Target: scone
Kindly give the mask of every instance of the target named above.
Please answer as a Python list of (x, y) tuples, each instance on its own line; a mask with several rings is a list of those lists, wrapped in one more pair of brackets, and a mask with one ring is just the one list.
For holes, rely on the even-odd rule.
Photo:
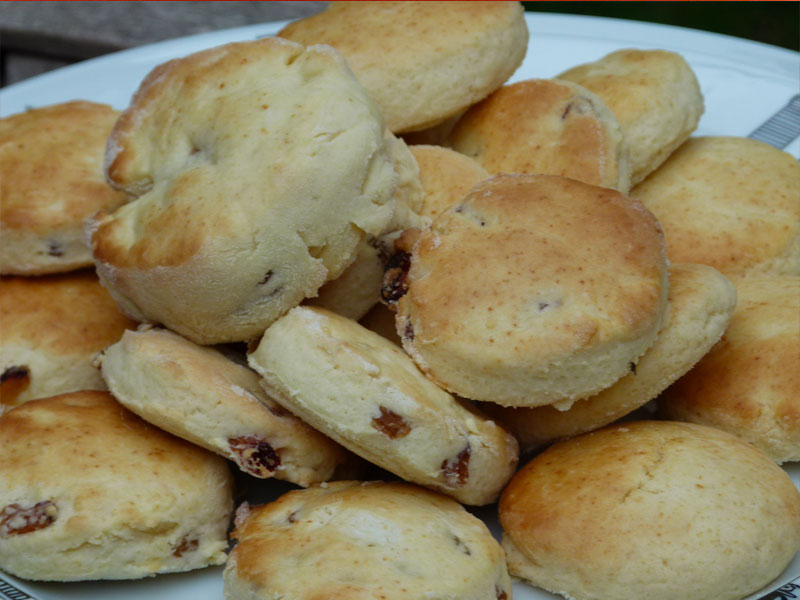
[(364, 240), (358, 246), (354, 262), (337, 278), (327, 283), (320, 288), (316, 296), (305, 301), (307, 305), (316, 306), (330, 310), (348, 318), (357, 320), (364, 316), (380, 299), (380, 293), (385, 265), (378, 245)]
[(358, 322), (368, 329), (380, 335), (396, 345), (402, 347), (402, 341), (396, 330), (396, 324), (395, 313), (382, 303), (378, 303), (363, 317)]
[(544, 79), (531, 79), (504, 86), (479, 103), (471, 107), (458, 121), (448, 137), (447, 145), (477, 161), (491, 174), (506, 173), (548, 174), (569, 177), (589, 184), (618, 190), (626, 194), (630, 187), (630, 167), (627, 148), (617, 119), (601, 98), (587, 89), (572, 82)]
[(594, 430), (611, 423), (635, 410), (651, 400), (695, 365), (721, 337), (729, 323), (736, 305), (736, 290), (730, 281), (713, 268), (704, 265), (686, 264), (671, 264), (670, 271), (669, 304), (665, 322), (654, 343), (624, 377), (594, 396), (576, 401), (568, 410), (562, 411), (550, 406), (530, 408), (506, 408), (484, 403), (481, 408), (504, 425), (516, 436), (523, 452), (535, 449), (554, 441)]
[(694, 424), (658, 421), (637, 421), (610, 427), (556, 444), (531, 460), (512, 480), (500, 500), (499, 515), (510, 574), (572, 600), (681, 600), (694, 599), (739, 600), (762, 588), (780, 574), (800, 547), (800, 493), (788, 475), (759, 450), (725, 432)]
[(89, 266), (92, 262), (91, 253), (84, 241), (84, 221), (100, 210), (114, 210), (126, 201), (126, 194), (112, 189), (104, 179), (103, 159), (106, 140), (120, 113), (107, 105), (84, 101), (74, 101), (30, 110), (0, 119), (0, 236), (0, 274), (36, 275), (65, 272)]
[(800, 331), (800, 276), (763, 276), (735, 280), (739, 299), (737, 309), (723, 338), (698, 365), (664, 392), (658, 399), (659, 412), (668, 418), (699, 423), (724, 429), (757, 446), (778, 463), (800, 460)]
[(85, 271), (32, 278), (24, 277), (3, 277), (0, 281), (0, 414), (6, 410), (29, 400), (79, 390), (105, 390), (106, 386), (99, 372), (92, 364), (94, 357), (107, 346), (119, 340), (125, 330), (136, 327), (136, 323), (123, 315), (93, 272)]
[(631, 169), (631, 185), (635, 185), (658, 167), (695, 130), (704, 111), (704, 100), (695, 74), (684, 58), (677, 53), (660, 50), (623, 49), (611, 53), (597, 61), (572, 68), (556, 77), (577, 83), (598, 95), (612, 111), (620, 123), (629, 152)]
[(254, 507), (245, 505), (237, 511), (237, 524), (232, 536), (238, 541), (224, 570), (225, 595), (228, 600), (271, 600), (275, 598), (289, 598), (293, 600), (336, 599), (368, 599), (401, 600), (423, 598), (462, 600), (510, 600), (512, 592), (502, 550), (485, 525), (452, 499), (407, 483), (339, 482), (288, 493), (270, 504)]
[(607, 387), (626, 374), (655, 339), (666, 312), (668, 280), (663, 238), (656, 219), (640, 204), (615, 191), (592, 186), (562, 177), (538, 175), (498, 175), (475, 186), (463, 200), (440, 215), (420, 236), (398, 268), (387, 271), (383, 298), (397, 307), (397, 329), (405, 348), (425, 374), (458, 396), (510, 406), (538, 406), (558, 402), (561, 408)]
[(394, 240), (404, 229), (420, 227), (424, 224), (419, 215), (424, 201), (419, 168), (414, 156), (402, 140), (393, 137), (391, 146), (394, 150), (395, 168), (398, 174), (398, 184), (395, 194), (396, 207), (394, 216), (387, 232), (376, 238), (365, 239), (358, 245), (353, 262), (335, 279), (322, 286), (315, 297), (306, 300), (306, 304), (322, 307), (352, 319), (359, 320), (379, 301), (386, 258), (391, 255)]
[(374, 98), (386, 118), (387, 126), (395, 133), (424, 129), (441, 122), (483, 98), (503, 84), (521, 64), (527, 50), (528, 32), (523, 9), (519, 2), (431, 2), (398, 1), (394, 2), (332, 2), (325, 11), (290, 24), (279, 32), (279, 36), (304, 44), (328, 44), (342, 52), (359, 80)]
[(243, 471), (260, 478), (273, 477), (305, 486), (333, 478), (338, 467), (346, 466), (352, 457), (345, 450), (283, 409), (267, 396), (259, 384), (259, 378), (253, 371), (227, 358), (215, 349), (199, 346), (167, 330), (145, 329), (138, 331), (127, 331), (120, 341), (106, 349), (96, 361), (111, 392), (119, 402), (144, 419), (158, 427), (231, 460)]
[(360, 241), (383, 233), (395, 217), (398, 176), (395, 153), (409, 151), (388, 134), (378, 109), (335, 49), (320, 46), (307, 48), (275, 37), (209, 49), (156, 67), (145, 80), (109, 136), (105, 167), (111, 183), (138, 198), (113, 213), (100, 213), (86, 230), (99, 276), (123, 309), (138, 320), (160, 323), (200, 344), (248, 340), (257, 337), (273, 320), (336, 277), (351, 264)]
[(232, 478), (224, 459), (147, 424), (119, 404), (107, 391), (84, 391), (32, 401), (0, 416), (0, 545), (0, 569), (24, 579), (59, 581), (142, 578), (160, 573), (181, 572), (226, 562), (226, 533), (232, 513)]
[(422, 374), (401, 348), (355, 322), (325, 310), (309, 307), (296, 307), (268, 328), (258, 345), (249, 355), (249, 363), (262, 377), (262, 384), (270, 395), (297, 416), (360, 456), (409, 481), (443, 492), (466, 504), (481, 505), (493, 502), (516, 468), (518, 453), (517, 441), (501, 427), (439, 388)]
[(489, 173), (475, 160), (451, 149), (432, 145), (414, 145), (408, 146), (419, 167), (419, 174), (423, 192), (423, 201), (420, 214), (428, 223), (444, 211), (461, 200), (472, 187), (479, 182), (490, 177)]
[(664, 229), (669, 259), (678, 262), (696, 262), (711, 265), (727, 275), (751, 273), (768, 273), (800, 275), (800, 165), (795, 157), (761, 141), (735, 137), (697, 137), (687, 141), (655, 172), (632, 191), (631, 195), (647, 206), (658, 218)]

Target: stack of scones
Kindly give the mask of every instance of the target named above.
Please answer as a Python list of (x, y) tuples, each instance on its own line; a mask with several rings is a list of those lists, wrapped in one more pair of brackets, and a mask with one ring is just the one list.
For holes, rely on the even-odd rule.
[[(800, 170), (797, 159), (761, 142), (735, 137), (691, 137), (705, 108), (697, 77), (680, 54), (625, 48), (550, 78), (507, 83), (526, 55), (529, 31), (519, 2), (333, 2), (325, 11), (287, 25), (278, 36), (212, 48), (159, 65), (144, 79), (124, 112), (81, 99), (0, 119), (0, 569), (23, 579), (53, 581), (132, 579), (221, 565), (227, 600), (293, 598), (511, 600), (513, 580), (577, 600), (737, 600), (765, 587), (783, 571), (800, 547), (800, 492), (779, 464), (800, 460)], [(282, 479), (289, 491), (262, 505), (240, 500), (257, 479)], [(494, 511), (503, 530), (500, 541), (464, 506)]]

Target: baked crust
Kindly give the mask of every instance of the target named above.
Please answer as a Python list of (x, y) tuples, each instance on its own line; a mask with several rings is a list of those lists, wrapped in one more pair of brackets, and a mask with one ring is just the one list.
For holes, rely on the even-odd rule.
[(562, 177), (538, 175), (498, 175), (475, 186), (461, 202), (444, 212), (419, 237), (410, 253), (408, 273), (402, 276), (402, 288), (408, 290), (396, 300), (397, 329), (408, 352), (426, 374), (448, 390), (463, 397), (512, 406), (535, 406), (557, 402), (564, 404), (599, 391), (623, 376), (655, 340), (667, 306), (667, 272), (663, 238), (656, 219), (640, 204), (612, 190), (592, 186)]
[(506, 173), (548, 174), (568, 177), (593, 185), (610, 188), (626, 193), (630, 190), (630, 168), (627, 148), (617, 119), (601, 98), (587, 89), (572, 82), (543, 79), (531, 79), (504, 86), (479, 103), (468, 109), (458, 121), (448, 137), (447, 145), (477, 161), (491, 174)]
[(660, 221), (665, 233), (669, 259), (676, 262), (694, 262), (710, 265), (727, 275), (736, 276), (749, 273), (800, 275), (800, 165), (794, 156), (760, 141), (745, 138), (712, 136), (692, 138), (685, 143), (655, 172), (632, 191), (631, 195), (647, 206)]
[(764, 587), (782, 572), (800, 546), (800, 494), (789, 476), (758, 449), (721, 430), (694, 424), (660, 421), (642, 421), (619, 424), (555, 444), (531, 460), (511, 481), (500, 498), (499, 513), (511, 574), (574, 600), (708, 598), (738, 600)]
[(125, 194), (111, 188), (105, 180), (103, 169), (103, 157), (106, 140), (120, 113), (108, 105), (84, 101), (75, 101), (27, 110), (0, 120), (0, 214), (0, 274), (35, 275), (65, 272), (92, 265), (91, 253), (83, 241), (84, 222), (98, 211), (115, 209), (127, 201)]
[(452, 499), (406, 483), (364, 482), (349, 481), (332, 483), (286, 494), (270, 504), (256, 507), (246, 506), (237, 511), (237, 527), (231, 536), (238, 540), (224, 571), (226, 597), (232, 600), (259, 598), (290, 598), (298, 600), (329, 598), (348, 600), (375, 598), (398, 600), (413, 598), (457, 598), (461, 600), (484, 600), (511, 597), (511, 586), (501, 549), (485, 525)]
[(155, 428), (123, 408), (108, 392), (84, 391), (31, 401), (0, 417), (0, 524), (0, 568), (25, 579), (59, 581), (142, 578), (160, 573), (185, 571), (225, 562), (226, 532), (232, 513), (232, 478), (224, 459)]
[(0, 281), (0, 323), (3, 327), (0, 342), (0, 413), (26, 401), (62, 393), (91, 389), (103, 390), (107, 388), (98, 370), (92, 366), (93, 358), (107, 346), (117, 341), (126, 329), (136, 328), (136, 323), (123, 315), (109, 294), (101, 285), (93, 272), (85, 270), (73, 273), (32, 278), (22, 277), (3, 277)]
[(375, 99), (386, 119), (387, 125), (394, 133), (425, 129), (450, 117), (483, 98), (503, 84), (520, 65), (525, 55), (529, 36), (522, 6), (519, 2), (430, 2), (401, 1), (397, 2), (331, 2), (325, 11), (290, 24), (279, 32), (279, 36), (304, 44), (329, 44), (342, 52), (359, 80)]
[(695, 130), (704, 111), (704, 100), (695, 74), (683, 57), (676, 53), (662, 50), (623, 49), (609, 54), (597, 61), (574, 67), (556, 77), (582, 85), (598, 95), (613, 112), (620, 124), (628, 147), (631, 165), (631, 185), (635, 185), (660, 166)]

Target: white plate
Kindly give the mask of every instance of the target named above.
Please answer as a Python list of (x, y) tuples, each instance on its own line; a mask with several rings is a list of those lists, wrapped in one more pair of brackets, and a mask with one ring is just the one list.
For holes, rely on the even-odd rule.
[[(624, 47), (659, 48), (681, 52), (697, 74), (706, 101), (706, 111), (695, 134), (746, 136), (787, 102), (799, 89), (800, 53), (731, 37), (680, 28), (603, 18), (526, 13), (531, 38), (526, 59), (511, 81), (537, 77), (551, 77), (571, 66), (596, 59), (611, 51)], [(278, 22), (197, 35), (120, 52), (67, 67), (0, 90), (0, 116), (6, 116), (26, 109), (74, 99), (86, 99), (110, 104), (120, 109), (125, 108), (142, 78), (157, 64), (199, 50), (232, 41), (248, 40), (274, 34), (286, 23)], [(220, 600), (223, 596), (220, 567), (182, 574), (166, 575), (139, 581), (47, 584), (31, 584), (3, 575), (13, 585), (40, 600), (137, 600), (155, 598), (159, 600)], [(794, 580), (800, 585), (800, 556), (797, 556), (782, 575), (765, 590), (749, 598), (753, 600)], [(558, 597), (518, 582), (514, 587), (514, 599), (519, 600), (552, 600)], [(274, 497), (288, 487), (278, 482), (259, 482), (254, 492), (263, 498)], [(495, 534), (499, 534), (493, 507), (474, 511), (487, 521)], [(794, 463), (785, 469), (800, 488), (800, 464)], [(25, 599), (5, 589), (0, 579), (0, 599), (4, 592), (14, 600)], [(796, 140), (788, 149), (797, 157), (800, 140)]]

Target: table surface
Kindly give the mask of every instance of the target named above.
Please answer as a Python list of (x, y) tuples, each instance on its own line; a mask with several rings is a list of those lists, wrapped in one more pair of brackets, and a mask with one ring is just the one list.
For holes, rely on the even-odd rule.
[(273, 1), (269, 2), (20, 2), (1, 1), (0, 6), (0, 49), (3, 55), (3, 85), (8, 85), (67, 64), (119, 50), (192, 34), (272, 21), (298, 19), (323, 10), (327, 3), (318, 1), (296, 2)]

